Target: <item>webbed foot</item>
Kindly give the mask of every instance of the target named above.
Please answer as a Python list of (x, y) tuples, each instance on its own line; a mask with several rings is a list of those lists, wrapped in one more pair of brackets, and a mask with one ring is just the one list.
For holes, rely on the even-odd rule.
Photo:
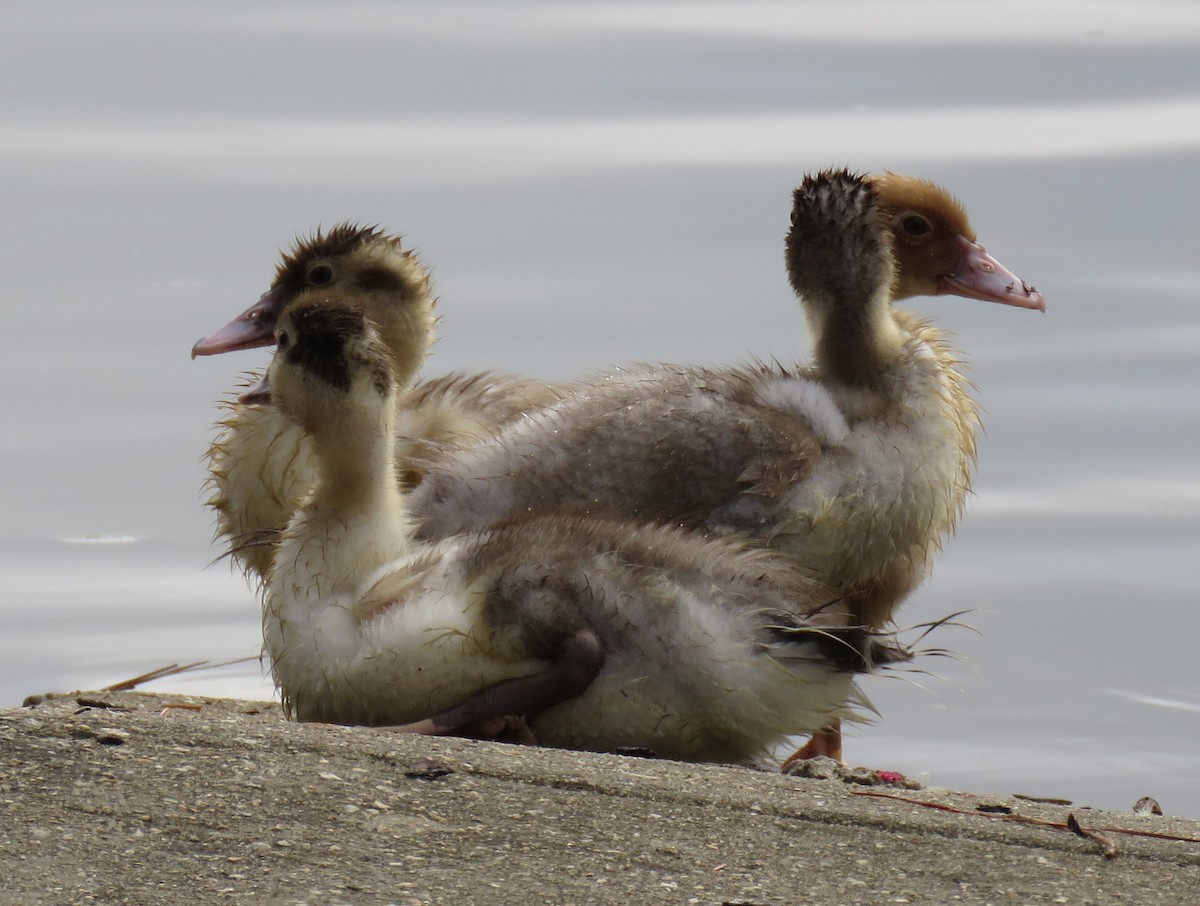
[(781, 772), (787, 773), (789, 768), (798, 762), (822, 756), (831, 758), (838, 762), (843, 763), (841, 724), (840, 720), (836, 720), (829, 725), (814, 733), (806, 744), (787, 758), (780, 767)]

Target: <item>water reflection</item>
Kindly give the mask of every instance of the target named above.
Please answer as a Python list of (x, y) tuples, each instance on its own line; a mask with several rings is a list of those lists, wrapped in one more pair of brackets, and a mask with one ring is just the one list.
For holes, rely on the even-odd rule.
[(159, 162), (183, 169), (227, 169), (233, 162), (254, 172), (268, 161), (275, 180), (304, 162), (338, 159), (357, 168), (357, 180), (379, 178), (379, 167), (391, 172), (397, 158), (432, 178), (478, 180), (585, 168), (589, 170), (669, 165), (747, 166), (788, 165), (807, 152), (819, 154), (822, 160), (873, 158), (885, 138), (889, 154), (915, 161), (935, 160), (976, 161), (1099, 157), (1188, 150), (1200, 147), (1200, 98), (1185, 99), (1060, 106), (952, 107), (876, 110), (864, 105), (846, 111), (620, 119), (509, 121), (495, 118), (411, 119), (406, 117), (281, 119), (258, 115), (246, 118), (148, 118), (123, 124), (86, 127), (70, 124), (19, 125), (0, 136), (0, 154), (18, 156), (58, 155)]

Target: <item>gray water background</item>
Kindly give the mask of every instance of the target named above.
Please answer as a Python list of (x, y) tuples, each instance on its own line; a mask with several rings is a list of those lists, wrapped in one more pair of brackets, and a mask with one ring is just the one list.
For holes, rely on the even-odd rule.
[[(946, 787), (1057, 796), (1120, 809), (1153, 794), (1168, 812), (1200, 817), (1200, 687), (1196, 667), (1200, 522), (1197, 210), (1200, 197), (1200, 5), (1183, 2), (501, 3), (165, 4), (129, 0), (108, 3), (4, 4), (0, 36), (3, 328), (0, 332), (0, 705), (17, 705), (27, 693), (100, 686), (173, 662), (250, 657), (260, 646), (259, 609), (243, 580), (214, 558), (200, 487), (215, 402), (265, 351), (190, 362), (189, 345), (258, 298), (291, 237), (348, 218), (400, 230), (434, 268), (445, 326), (427, 373), (492, 368), (561, 379), (633, 359), (716, 363), (808, 355), (804, 324), (781, 268), (790, 191), (806, 171), (833, 164), (916, 173), (961, 196), (986, 247), (1048, 297), (1046, 315), (947, 297), (912, 304), (958, 334), (987, 414), (974, 499), (929, 582), (899, 614), (909, 624), (968, 608), (978, 633), (947, 629), (935, 638), (964, 659), (929, 661), (937, 677), (867, 682), (880, 719), (848, 737), (849, 760), (901, 770)], [(256, 662), (159, 682), (157, 688), (264, 698), (272, 688)]]

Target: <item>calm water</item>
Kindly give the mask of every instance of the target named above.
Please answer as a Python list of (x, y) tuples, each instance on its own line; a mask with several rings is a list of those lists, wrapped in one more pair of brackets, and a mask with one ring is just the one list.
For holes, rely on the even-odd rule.
[[(4, 300), (0, 355), (5, 431), (0, 438), (1, 706), (32, 693), (103, 685), (173, 662), (253, 656), (259, 647), (258, 607), (243, 581), (213, 559), (200, 464), (217, 400), (239, 370), (264, 363), (262, 351), (190, 362), (189, 345), (257, 298), (291, 236), (344, 219), (381, 222), (404, 233), (435, 269), (445, 323), (429, 372), (491, 367), (560, 379), (629, 359), (727, 362), (807, 354), (802, 319), (781, 271), (790, 190), (806, 170), (834, 163), (911, 172), (947, 185), (963, 199), (987, 248), (1048, 296), (1047, 315), (956, 299), (920, 300), (915, 306), (958, 332), (988, 414), (974, 501), (930, 582), (900, 614), (913, 623), (965, 608), (978, 632), (946, 630), (937, 639), (965, 661), (934, 661), (921, 685), (874, 679), (868, 688), (882, 715), (847, 741), (850, 760), (907, 771), (941, 786), (1059, 796), (1120, 809), (1153, 794), (1168, 812), (1200, 817), (1200, 683), (1196, 671), (1200, 535), (1196, 214), (1200, 203), (1200, 6), (1185, 3), (982, 3), (655, 4), (258, 4), (5, 4), (0, 53)], [(256, 663), (164, 681), (159, 688), (260, 697), (272, 694)]]

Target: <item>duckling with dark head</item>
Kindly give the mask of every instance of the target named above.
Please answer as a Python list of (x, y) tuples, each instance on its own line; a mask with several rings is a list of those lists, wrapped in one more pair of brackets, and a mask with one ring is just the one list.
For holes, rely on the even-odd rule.
[(812, 367), (769, 365), (723, 368), (665, 365), (631, 367), (582, 383), (569, 398), (507, 427), (495, 438), (440, 464), (413, 495), (424, 538), (442, 537), (539, 506), (571, 504), (585, 508), (746, 537), (787, 554), (805, 571), (849, 596), (852, 610), (864, 625), (878, 628), (890, 621), (895, 605), (924, 577), (931, 555), (953, 527), (970, 485), (979, 416), (947, 334), (892, 303), (915, 293), (956, 293), (1026, 308), (1044, 309), (1042, 297), (992, 259), (976, 242), (960, 206), (945, 192), (927, 183), (891, 174), (873, 178), (835, 169), (811, 176), (796, 190), (787, 245), (788, 276), (804, 308), (817, 352)]

